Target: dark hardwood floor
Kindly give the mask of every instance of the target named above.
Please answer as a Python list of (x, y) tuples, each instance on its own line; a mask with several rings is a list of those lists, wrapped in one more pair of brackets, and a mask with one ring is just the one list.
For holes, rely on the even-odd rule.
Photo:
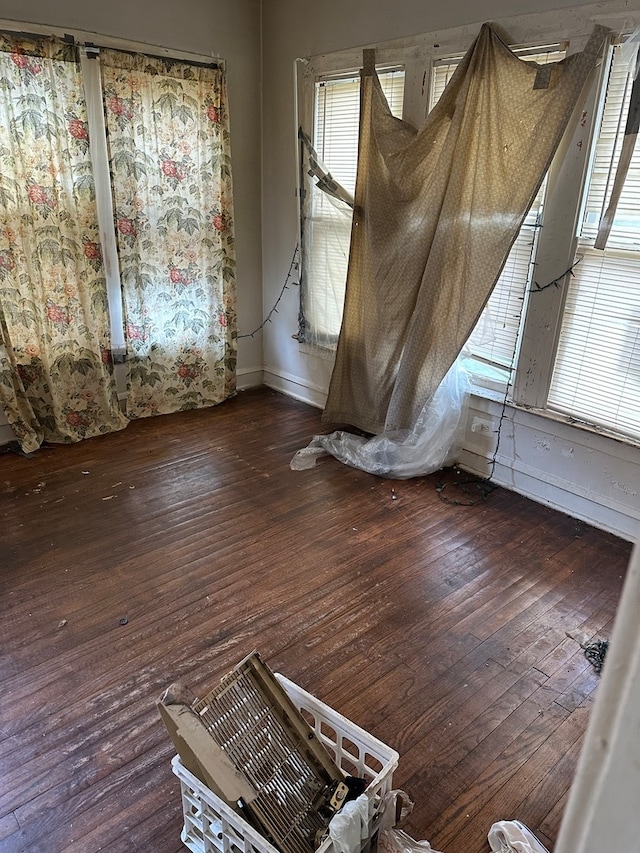
[(10, 452), (0, 455), (1, 572), (0, 577), (0, 853), (95, 853), (179, 853), (181, 810), (178, 782), (171, 772), (172, 745), (154, 707), (158, 695), (178, 675), (201, 694), (255, 647), (265, 661), (399, 751), (401, 759), (393, 781), (417, 803), (406, 831), (445, 853), (482, 853), (493, 821), (520, 818), (550, 847), (554, 843), (599, 678), (568, 630), (590, 638), (608, 638), (630, 552), (629, 544), (500, 488), (475, 507), (444, 503), (440, 497), (463, 497), (450, 485), (438, 494), (436, 476), (405, 482), (383, 480), (324, 458), (313, 471), (291, 472), (288, 461), (320, 428), (319, 411), (265, 389), (246, 391), (217, 408), (134, 422), (123, 432), (69, 446), (46, 447), (29, 459)]

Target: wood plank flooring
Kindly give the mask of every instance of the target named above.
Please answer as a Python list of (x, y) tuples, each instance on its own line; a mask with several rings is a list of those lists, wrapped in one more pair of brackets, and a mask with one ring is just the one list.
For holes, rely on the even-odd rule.
[(629, 544), (500, 488), (474, 507), (443, 502), (443, 497), (467, 500), (451, 483), (436, 492), (437, 476), (393, 483), (324, 458), (313, 471), (291, 472), (288, 461), (321, 428), (318, 411), (266, 389), (246, 391), (217, 408), (133, 422), (122, 432), (70, 446), (46, 447), (29, 459), (7, 452), (0, 454), (0, 853), (92, 853), (96, 851), (174, 853), (182, 850), (179, 786), (169, 767), (173, 749), (154, 705), (163, 688), (180, 676), (201, 695), (254, 647), (265, 661), (398, 750), (402, 759), (393, 781), (416, 801), (406, 831), (445, 853), (487, 853), (486, 834), (494, 820), (518, 818), (532, 828), (549, 848), (554, 843), (599, 679), (569, 630), (590, 638), (608, 638), (630, 553)]

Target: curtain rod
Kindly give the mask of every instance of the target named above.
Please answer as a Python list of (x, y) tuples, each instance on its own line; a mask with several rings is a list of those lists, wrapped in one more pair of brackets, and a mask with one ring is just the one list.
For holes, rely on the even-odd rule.
[[(186, 62), (195, 66), (219, 68), (225, 69), (225, 60), (219, 57), (208, 57), (203, 54), (192, 53), (155, 44), (148, 44), (81, 30), (77, 30), (69, 32), (62, 27), (48, 26), (4, 19), (0, 19), (0, 33), (20, 37), (40, 39), (49, 37), (56, 37), (67, 43), (72, 43), (84, 47), (91, 47), (116, 50), (133, 54), (141, 54), (154, 58)], [(26, 29), (31, 27), (35, 29)]]
[(88, 54), (91, 52), (93, 56), (98, 56), (101, 50), (109, 50), (124, 53), (133, 56), (143, 56), (152, 59), (156, 59), (164, 61), (181, 62), (194, 67), (199, 67), (217, 69), (223, 67), (223, 63), (216, 61), (208, 62), (186, 59), (169, 55), (162, 55), (150, 53), (146, 51), (106, 46), (90, 42), (81, 43), (75, 42), (81, 47), (85, 48)]

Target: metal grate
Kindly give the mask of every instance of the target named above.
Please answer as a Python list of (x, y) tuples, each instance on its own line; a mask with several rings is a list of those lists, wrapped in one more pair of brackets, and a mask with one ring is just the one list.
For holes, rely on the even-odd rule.
[(257, 792), (256, 797), (243, 806), (254, 821), (284, 853), (307, 853), (315, 847), (316, 834), (325, 830), (333, 811), (327, 808), (333, 785), (344, 778), (340, 770), (332, 763), (326, 750), (315, 740), (315, 736), (273, 676), (254, 653), (224, 678), (212, 692), (191, 706), (213, 739)]

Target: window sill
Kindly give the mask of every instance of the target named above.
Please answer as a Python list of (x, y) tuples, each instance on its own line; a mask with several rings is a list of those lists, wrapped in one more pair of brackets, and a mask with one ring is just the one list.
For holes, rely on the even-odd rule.
[(632, 437), (610, 431), (603, 427), (580, 420), (560, 412), (549, 409), (542, 409), (514, 402), (507, 394), (507, 371), (472, 359), (464, 359), (464, 365), (471, 377), (471, 394), (479, 398), (487, 399), (502, 405), (506, 404), (510, 407), (519, 411), (530, 413), (556, 423), (579, 429), (586, 432), (597, 435), (631, 448), (640, 448), (640, 440)]
[[(508, 389), (508, 371), (493, 365), (488, 364), (466, 356), (463, 360), (463, 364), (469, 375), (471, 383), (471, 393), (476, 396), (504, 404)], [(512, 402), (507, 397), (507, 402)]]
[(336, 352), (335, 348), (324, 347), (306, 342), (299, 342), (298, 346), (298, 350), (301, 354), (314, 356), (329, 361), (334, 361)]
[(587, 432), (615, 442), (621, 445), (635, 449), (640, 448), (640, 438), (636, 438), (613, 432), (603, 427), (580, 420), (565, 414), (548, 409), (541, 409), (520, 404), (510, 403), (513, 407), (521, 411), (530, 413), (545, 418), (545, 419)]

